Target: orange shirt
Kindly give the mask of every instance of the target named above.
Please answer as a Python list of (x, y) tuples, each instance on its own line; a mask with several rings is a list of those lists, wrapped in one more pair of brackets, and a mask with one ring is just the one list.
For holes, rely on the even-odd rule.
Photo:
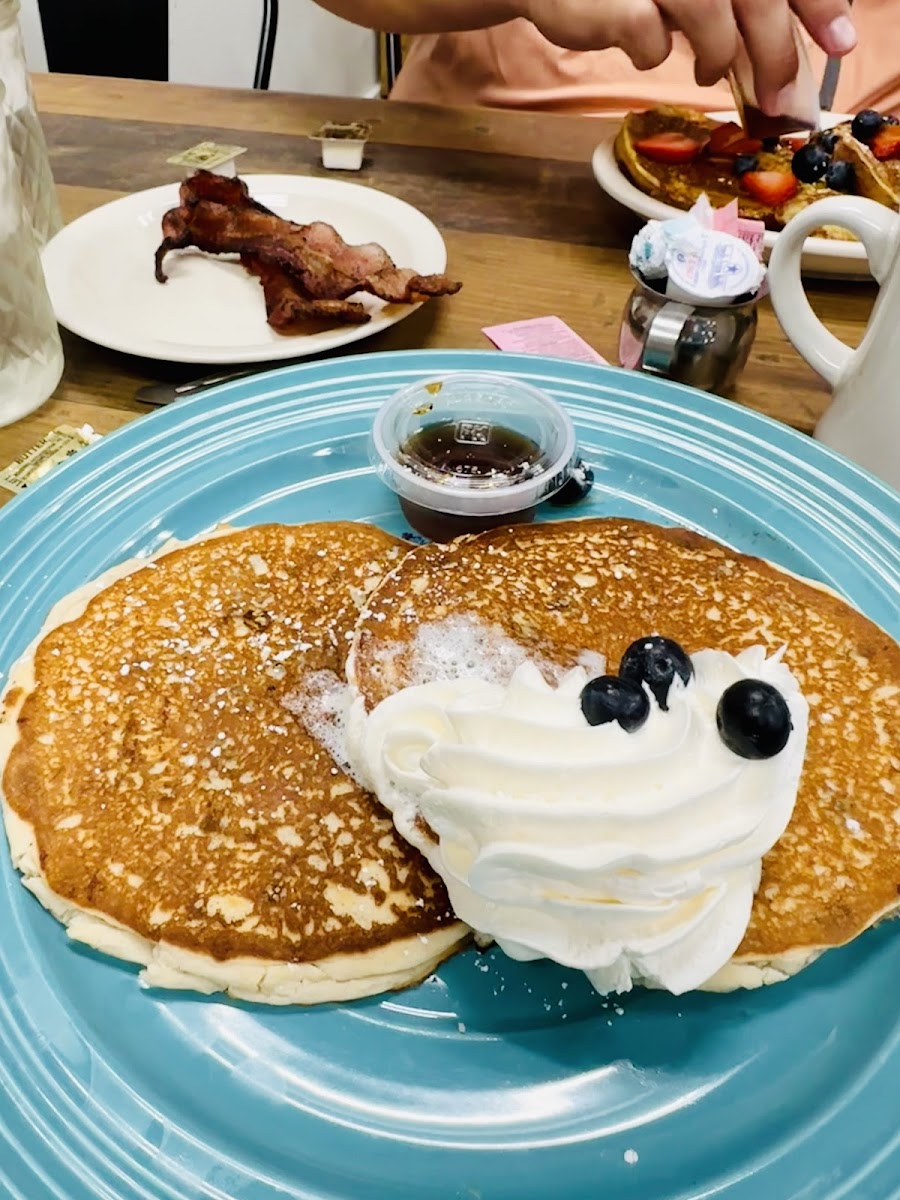
[[(646, 72), (638, 71), (623, 52), (614, 49), (594, 52), (567, 51), (551, 44), (527, 21), (520, 20), (478, 31), (419, 36), (413, 40), (391, 98), (458, 106), (479, 106), (584, 113), (619, 114), (633, 108), (644, 108), (666, 103), (712, 110), (733, 107), (730, 90), (724, 81), (712, 88), (700, 88), (693, 81), (693, 57), (685, 40), (676, 37), (673, 52), (662, 66)], [(865, 107), (900, 112), (900, 0), (856, 0), (853, 11), (859, 34), (859, 47), (843, 61), (833, 110), (854, 113)], [(812, 45), (809, 53), (817, 80), (825, 67), (825, 54)]]

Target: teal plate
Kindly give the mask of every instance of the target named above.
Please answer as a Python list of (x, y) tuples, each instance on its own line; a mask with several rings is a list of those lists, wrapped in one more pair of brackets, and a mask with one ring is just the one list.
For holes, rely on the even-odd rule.
[[(580, 1200), (889, 1200), (900, 1195), (900, 939), (889, 925), (869, 933), (787, 983), (754, 993), (676, 998), (639, 990), (616, 1001), (599, 998), (580, 976), (545, 963), (519, 965), (496, 953), (463, 952), (416, 990), (342, 1006), (275, 1011), (184, 994), (141, 991), (133, 969), (77, 947), (22, 888), (4, 855), (0, 873), (0, 1194), (4, 1200)], [(51, 603), (119, 560), (222, 522), (369, 519), (402, 534), (400, 511), (367, 465), (367, 433), (377, 403), (413, 377), (457, 369), (504, 370), (546, 389), (569, 408), (598, 484), (578, 514), (618, 514), (684, 525), (830, 584), (900, 639), (900, 497), (821, 446), (754, 413), (681, 387), (613, 369), (495, 354), (437, 352), (365, 356), (299, 366), (233, 383), (138, 420), (72, 460), (0, 513), (0, 669), (5, 673), (38, 630)]]

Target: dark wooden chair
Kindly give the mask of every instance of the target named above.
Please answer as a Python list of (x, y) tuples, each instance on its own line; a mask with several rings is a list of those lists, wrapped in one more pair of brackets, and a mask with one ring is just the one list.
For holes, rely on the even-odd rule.
[(382, 89), (383, 95), (387, 96), (392, 88), (402, 65), (403, 49), (403, 41), (400, 34), (382, 34), (380, 39), (381, 46), (380, 50)]

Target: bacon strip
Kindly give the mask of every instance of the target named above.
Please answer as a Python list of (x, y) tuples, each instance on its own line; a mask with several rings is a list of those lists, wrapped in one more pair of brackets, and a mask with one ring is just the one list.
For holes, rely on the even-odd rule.
[(397, 267), (384, 249), (376, 244), (348, 245), (331, 225), (318, 221), (303, 225), (284, 220), (251, 198), (244, 182), (201, 171), (183, 182), (180, 192), (181, 205), (165, 214), (162, 224), (164, 238), (156, 253), (156, 278), (165, 283), (164, 258), (173, 250), (194, 247), (208, 254), (239, 254), (244, 267), (262, 280), (269, 320), (274, 328), (283, 328), (303, 316), (327, 317), (336, 321), (359, 323), (369, 318), (364, 306), (346, 298), (363, 291), (392, 303), (413, 303), (430, 296), (453, 294), (462, 286), (441, 274), (423, 276), (408, 268)]
[(370, 320), (370, 314), (361, 303), (348, 300), (310, 299), (301, 296), (294, 281), (286, 272), (249, 254), (241, 254), (241, 263), (249, 273), (259, 278), (262, 285), (265, 299), (268, 323), (279, 332), (291, 333), (298, 323), (309, 320), (329, 320), (344, 324), (365, 323)]

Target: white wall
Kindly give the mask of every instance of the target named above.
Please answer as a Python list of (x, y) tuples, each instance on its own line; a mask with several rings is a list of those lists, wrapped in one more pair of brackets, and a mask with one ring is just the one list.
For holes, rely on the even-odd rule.
[[(308, 0), (281, 0), (271, 82), (272, 89), (361, 97), (378, 95), (377, 43), (375, 34), (340, 20)], [(169, 77), (174, 81), (221, 86), (252, 87), (263, 14), (263, 0), (169, 0)], [(29, 66), (38, 72), (47, 69), (37, 0), (22, 0), (21, 19)]]
[[(376, 39), (373, 33), (340, 20), (308, 0), (281, 0), (271, 82), (272, 89), (352, 96), (376, 95), (378, 90)], [(217, 85), (252, 86), (263, 11), (262, 0), (170, 0), (170, 78), (176, 81)], [(227, 2), (227, 22), (221, 15)]]

